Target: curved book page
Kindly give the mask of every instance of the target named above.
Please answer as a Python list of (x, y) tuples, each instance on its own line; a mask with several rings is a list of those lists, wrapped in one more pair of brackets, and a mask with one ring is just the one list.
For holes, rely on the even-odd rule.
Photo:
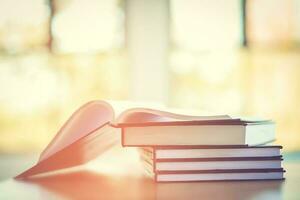
[(197, 116), (178, 114), (171, 112), (153, 109), (145, 108), (133, 108), (127, 110), (120, 114), (120, 116), (114, 121), (114, 125), (123, 124), (137, 123), (158, 122), (164, 122), (183, 121), (187, 121), (206, 120), (221, 120), (232, 119), (230, 116), (226, 115), (204, 116)]
[(107, 103), (103, 101), (93, 101), (87, 103), (79, 108), (77, 111), (75, 111), (69, 119), (62, 127), (40, 156), (40, 161), (45, 159), (64, 148), (74, 142), (83, 137), (94, 130), (100, 127), (106, 123), (112, 121), (114, 118), (114, 112), (112, 107)]
[(112, 127), (108, 124), (114, 119), (114, 113), (112, 107), (107, 103), (103, 101), (93, 101), (84, 105), (77, 110), (63, 126), (58, 132), (54, 138), (40, 155), (40, 159), (36, 165), (14, 178), (22, 179), (36, 175), (42, 174), (83, 164), (93, 159), (120, 142), (120, 134), (114, 133), (118, 130)]

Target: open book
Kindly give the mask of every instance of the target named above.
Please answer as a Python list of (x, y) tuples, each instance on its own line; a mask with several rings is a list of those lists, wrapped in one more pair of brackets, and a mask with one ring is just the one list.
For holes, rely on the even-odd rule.
[(17, 178), (24, 178), (42, 173), (53, 171), (83, 164), (95, 158), (113, 146), (121, 144), (121, 129), (126, 131), (126, 127), (145, 127), (145, 129), (162, 125), (170, 127), (177, 126), (200, 126), (204, 124), (219, 123), (228, 125), (231, 124), (242, 124), (240, 120), (233, 119), (226, 115), (214, 116), (198, 116), (182, 115), (164, 111), (144, 108), (132, 108), (124, 111), (117, 117), (115, 117), (114, 108), (108, 102), (102, 101), (92, 101), (79, 108), (62, 127), (53, 139), (41, 154), (39, 160), (36, 165), (16, 177)]

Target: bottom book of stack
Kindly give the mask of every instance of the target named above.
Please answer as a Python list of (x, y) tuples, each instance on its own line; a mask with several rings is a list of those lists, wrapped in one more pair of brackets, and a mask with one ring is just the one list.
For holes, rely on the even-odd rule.
[(205, 181), (232, 180), (279, 180), (284, 179), (284, 170), (282, 167), (282, 157), (280, 152), (281, 146), (258, 146), (254, 147), (246, 146), (211, 146), (205, 147), (201, 146), (178, 146), (176, 147), (164, 147), (140, 148), (140, 156), (146, 172), (158, 182)]

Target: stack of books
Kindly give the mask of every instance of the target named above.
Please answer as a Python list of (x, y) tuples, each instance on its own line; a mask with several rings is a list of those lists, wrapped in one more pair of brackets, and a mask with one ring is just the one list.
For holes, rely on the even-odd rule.
[(219, 119), (215, 120), (181, 121), (173, 122), (132, 123), (121, 125), (122, 129), (122, 142), (123, 146), (132, 146), (139, 147), (140, 158), (146, 173), (152, 177), (156, 182), (175, 182), (237, 180), (280, 180), (284, 178), (282, 164), (281, 146), (263, 145), (275, 140), (275, 124), (271, 121), (265, 120), (253, 121), (249, 121), (238, 119)]
[(252, 120), (234, 119), (228, 116), (194, 116), (177, 114), (169, 112), (147, 108), (133, 108), (125, 110), (116, 119), (114, 108), (108, 101), (91, 101), (79, 108), (62, 127), (57, 134), (41, 154), (38, 163), (15, 178), (22, 179), (41, 174), (81, 165), (99, 156), (112, 147), (120, 144), (120, 139), (123, 147), (139, 147), (140, 156), (146, 172), (158, 182), (234, 180), (250, 180), (283, 179), (284, 170), (282, 168), (281, 146), (269, 146), (263, 145), (275, 140), (275, 123), (268, 120)]

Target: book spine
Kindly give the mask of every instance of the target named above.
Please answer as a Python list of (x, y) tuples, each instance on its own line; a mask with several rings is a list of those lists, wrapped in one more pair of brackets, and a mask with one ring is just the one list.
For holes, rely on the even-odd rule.
[(212, 182), (242, 182), (240, 181), (244, 182), (255, 181), (257, 182), (258, 181), (262, 182), (267, 181), (275, 181), (273, 180), (279, 181), (283, 181), (285, 180), (284, 176), (283, 178), (270, 179), (230, 179), (226, 180), (222, 179), (218, 180), (191, 180), (185, 181), (181, 180), (177, 181), (160, 181), (157, 179), (157, 175), (156, 174), (155, 182), (158, 183), (189, 183), (194, 182), (192, 183), (199, 182), (207, 183)]
[(213, 174), (222, 173), (265, 173), (276, 172), (280, 172), (285, 173), (285, 170), (282, 168), (274, 168), (276, 169), (270, 168), (266, 168), (264, 169), (228, 169), (210, 170), (188, 170), (174, 171), (164, 170), (156, 171), (156, 174), (208, 174), (215, 173)]
[(156, 159), (157, 161), (156, 156), (156, 152), (154, 148), (153, 150), (153, 172), (155, 173), (157, 169), (156, 164)]
[(125, 137), (124, 139), (125, 135), (124, 132), (125, 132), (124, 128), (121, 128), (121, 143), (122, 147), (125, 147), (126, 146), (124, 140), (125, 142)]
[(215, 161), (219, 162), (230, 161), (234, 162), (237, 161), (264, 161), (283, 160), (282, 156), (272, 156), (268, 157), (221, 157), (203, 158), (165, 158), (161, 159), (159, 158), (155, 158), (155, 161), (158, 162), (208, 162)]

